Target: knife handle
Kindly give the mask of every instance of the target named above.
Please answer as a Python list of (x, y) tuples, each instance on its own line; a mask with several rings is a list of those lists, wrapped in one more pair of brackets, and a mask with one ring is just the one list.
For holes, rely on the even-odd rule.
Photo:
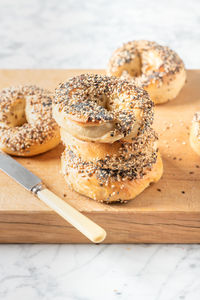
[(39, 199), (43, 201), (43, 202), (57, 213), (72, 225), (90, 240), (95, 243), (99, 243), (103, 241), (105, 239), (106, 235), (106, 234), (105, 230), (74, 208), (68, 204), (63, 200), (57, 196), (55, 194), (45, 187), (41, 190), (37, 190), (37, 195)]

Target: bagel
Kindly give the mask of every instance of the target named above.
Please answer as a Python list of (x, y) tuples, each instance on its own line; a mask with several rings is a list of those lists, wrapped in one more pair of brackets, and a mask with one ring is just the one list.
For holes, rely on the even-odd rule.
[(180, 58), (177, 53), (172, 50), (168, 47), (159, 45), (155, 42), (140, 40), (132, 41), (125, 44), (114, 52), (110, 58), (107, 70), (107, 74), (110, 76), (115, 76), (120, 77), (123, 79), (127, 79), (146, 90), (155, 104), (163, 103), (173, 99), (176, 97), (182, 88), (186, 80), (186, 73), (183, 61)]
[(150, 128), (138, 137), (134, 138), (131, 143), (119, 141), (117, 141), (111, 144), (107, 143), (102, 143), (88, 142), (80, 140), (76, 138), (71, 135), (65, 130), (61, 127), (60, 132), (62, 141), (65, 146), (67, 150), (72, 150), (75, 155), (79, 157), (83, 160), (87, 162), (91, 161), (97, 164), (98, 162), (100, 163), (105, 160), (108, 162), (113, 161), (113, 164), (117, 164), (119, 160), (124, 156), (127, 160), (131, 160), (134, 156), (139, 155), (147, 155), (151, 154), (157, 150), (157, 137), (154, 131)]
[(192, 122), (192, 124), (190, 132), (190, 144), (193, 150), (199, 155), (200, 155), (200, 112), (196, 112), (194, 116)]
[(53, 105), (53, 115), (59, 126), (63, 128), (69, 133), (75, 137), (82, 140), (103, 143), (112, 143), (119, 140), (129, 141), (152, 124), (153, 118), (153, 103), (149, 97), (147, 92), (131, 83), (125, 80), (121, 80), (113, 77), (89, 74), (84, 74), (71, 78), (68, 82), (62, 83), (56, 91), (56, 96)]
[(112, 203), (115, 202), (125, 202), (134, 198), (139, 194), (153, 182), (157, 182), (163, 174), (163, 166), (160, 154), (152, 156), (152, 160), (147, 163), (146, 165), (140, 166), (140, 173), (135, 167), (123, 169), (117, 169), (113, 170), (100, 167), (91, 162), (85, 162), (73, 154), (73, 151), (65, 150), (61, 158), (61, 166), (62, 172), (66, 181), (69, 186), (79, 193), (100, 202)]
[(49, 91), (33, 86), (24, 86), (22, 87), (14, 87), (3, 89), (0, 93), (0, 150), (16, 156), (33, 156), (47, 151), (58, 145), (60, 141), (60, 137), (59, 128), (52, 116), (52, 100), (54, 95)]

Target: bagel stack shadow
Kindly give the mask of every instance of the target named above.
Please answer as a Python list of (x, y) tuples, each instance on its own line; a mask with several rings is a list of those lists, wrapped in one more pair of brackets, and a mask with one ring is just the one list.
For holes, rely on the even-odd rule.
[(157, 142), (158, 138), (152, 127), (154, 110), (153, 109), (153, 104), (146, 91), (125, 80), (121, 80), (114, 77), (88, 74), (84, 74), (71, 78), (66, 83), (62, 83), (56, 90), (56, 95), (53, 105), (53, 116), (60, 127), (61, 139), (65, 146), (65, 150), (62, 155), (61, 160), (61, 164), (62, 172), (67, 183), (74, 190), (84, 195), (97, 201), (110, 203), (115, 202), (123, 202), (132, 199), (144, 190), (150, 183), (158, 181), (162, 175), (163, 169), (161, 157), (158, 151)]

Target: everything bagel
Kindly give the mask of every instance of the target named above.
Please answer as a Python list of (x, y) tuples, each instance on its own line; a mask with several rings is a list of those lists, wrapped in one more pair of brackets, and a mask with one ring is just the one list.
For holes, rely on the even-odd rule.
[(61, 139), (67, 149), (73, 151), (74, 154), (79, 157), (83, 160), (87, 162), (91, 161), (98, 165), (98, 164), (102, 164), (103, 161), (107, 161), (106, 162), (117, 166), (119, 161), (123, 158), (127, 161), (131, 160), (133, 163), (133, 158), (139, 155), (147, 156), (152, 155), (152, 153), (157, 151), (157, 137), (154, 131), (150, 128), (144, 132), (144, 133), (133, 139), (131, 143), (121, 141), (117, 141), (111, 144), (107, 143), (102, 143), (88, 142), (80, 140), (72, 136), (68, 132), (61, 128)]
[(190, 144), (194, 151), (199, 155), (200, 155), (200, 112), (196, 112), (194, 116), (192, 122), (192, 124), (190, 132)]
[(60, 85), (56, 92), (56, 96), (53, 105), (53, 115), (57, 123), (69, 133), (75, 137), (82, 140), (103, 143), (112, 143), (121, 139), (125, 141), (129, 141), (152, 124), (153, 116), (153, 103), (149, 97), (147, 92), (131, 83), (125, 80), (121, 80), (114, 77), (88, 74), (85, 74), (71, 78), (69, 81)]
[(152, 156), (151, 160), (147, 164), (147, 161), (141, 164), (141, 159), (138, 164), (131, 167), (124, 164), (116, 169), (106, 169), (105, 166), (98, 166), (92, 162), (87, 162), (82, 160), (71, 151), (65, 150), (61, 158), (61, 164), (62, 172), (66, 181), (71, 188), (80, 193), (97, 201), (109, 203), (116, 202), (124, 202), (132, 199), (139, 194), (153, 182), (157, 182), (163, 174), (163, 168), (162, 161), (159, 153)]
[(31, 156), (48, 151), (58, 145), (60, 141), (59, 127), (58, 126), (52, 117), (52, 103), (53, 95), (49, 91), (33, 86), (25, 86), (23, 87), (15, 87), (3, 89), (0, 93), (0, 150), (1, 150), (10, 154), (20, 156)]
[(148, 92), (155, 104), (163, 103), (173, 99), (176, 97), (186, 81), (186, 74), (183, 62), (176, 52), (165, 46), (162, 46), (154, 42), (142, 40), (138, 40), (136, 41), (132, 41), (125, 44), (114, 52), (110, 59), (107, 70), (107, 74), (111, 76), (112, 75), (133, 81), (135, 84), (140, 86)]

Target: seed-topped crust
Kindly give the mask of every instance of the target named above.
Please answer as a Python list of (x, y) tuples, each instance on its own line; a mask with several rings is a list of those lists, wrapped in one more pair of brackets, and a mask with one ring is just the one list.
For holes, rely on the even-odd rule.
[(132, 157), (139, 156), (148, 156), (157, 149), (157, 136), (152, 128), (148, 128), (144, 133), (133, 139), (131, 143), (119, 141), (117, 141), (111, 144), (107, 143), (99, 143), (82, 141), (74, 137), (61, 128), (61, 139), (67, 149), (72, 151), (83, 160), (87, 161), (91, 161), (99, 165), (103, 162), (103, 165), (106, 161), (107, 166), (114, 165), (118, 167), (118, 164), (122, 161), (131, 161)]
[(196, 112), (194, 115), (193, 120), (195, 122), (200, 122), (200, 112)]
[(56, 146), (60, 142), (59, 128), (52, 116), (52, 104), (53, 94), (47, 90), (42, 89), (35, 86), (23, 86), (21, 87), (14, 87), (3, 89), (0, 93), (0, 149), (14, 155), (29, 156), (44, 152)]
[(114, 160), (105, 159), (96, 163), (84, 161), (79, 157), (75, 155), (73, 151), (66, 148), (63, 154), (66, 170), (65, 172), (67, 173), (69, 168), (74, 168), (85, 177), (85, 176), (89, 177), (95, 174), (96, 177), (100, 185), (102, 184), (107, 185), (111, 181), (116, 181), (131, 180), (141, 178), (145, 175), (147, 171), (150, 171), (157, 158), (157, 151), (153, 152), (148, 156), (142, 155), (138, 156), (136, 155), (132, 155), (131, 159), (127, 160), (122, 158)]
[(117, 169), (105, 169), (95, 166), (94, 164), (79, 160), (72, 152), (65, 151), (61, 158), (61, 166), (64, 177), (69, 186), (80, 193), (97, 201), (109, 203), (120, 202), (122, 203), (132, 199), (142, 192), (146, 188), (148, 187), (150, 183), (158, 181), (162, 175), (163, 170), (162, 161), (159, 153), (156, 154), (157, 158), (155, 162), (153, 156), (152, 159), (153, 163), (145, 168), (145, 173), (139, 174), (136, 175), (134, 168), (128, 169), (123, 169), (120, 171)]
[[(109, 180), (117, 181), (130, 180), (143, 177), (146, 173), (147, 169), (150, 170), (156, 161), (158, 151), (156, 141), (157, 141), (157, 137), (155, 133), (151, 128), (144, 135), (136, 138), (132, 143), (122, 142), (114, 142), (120, 144), (119, 149), (117, 148), (115, 154), (103, 153), (101, 157), (95, 157), (91, 156), (87, 157), (88, 153), (84, 149), (85, 146), (92, 147), (92, 143), (84, 142), (79, 143), (77, 139), (73, 140), (70, 140), (70, 136), (68, 135), (69, 142), (66, 146), (65, 152), (63, 154), (66, 167), (66, 173), (68, 168), (75, 168), (82, 174), (89, 177), (95, 174), (100, 184), (108, 184)], [(114, 144), (109, 147), (115, 147)], [(103, 148), (103, 144), (102, 145), (98, 146)], [(83, 143), (89, 144), (87, 146)]]
[(194, 151), (199, 155), (200, 155), (200, 112), (196, 112), (194, 115), (193, 120), (192, 118), (192, 123), (190, 131), (190, 135), (189, 140), (190, 140), (190, 144)]
[[(178, 55), (178, 54), (166, 46), (161, 46), (155, 42), (142, 40), (135, 40), (137, 41), (132, 41), (125, 44), (114, 52), (110, 59), (107, 71), (108, 75), (114, 75), (122, 78), (123, 79), (132, 80), (135, 84), (140, 86), (148, 91), (152, 99), (156, 103), (166, 102), (176, 96), (185, 82), (186, 76), (183, 62)], [(163, 92), (165, 95), (159, 92), (159, 88), (164, 88)], [(171, 84), (177, 79), (176, 85)], [(154, 90), (154, 86), (158, 91)]]
[[(65, 83), (62, 83), (56, 91), (56, 95), (53, 107), (53, 113), (56, 120), (60, 126), (64, 128), (79, 139), (102, 142), (113, 142), (122, 138), (129, 139), (136, 136), (140, 132), (152, 124), (153, 118), (153, 103), (149, 97), (147, 92), (126, 80), (121, 80), (113, 77), (89, 74), (82, 74), (82, 75), (74, 77)], [(91, 130), (94, 132), (92, 137)]]
[(123, 202), (131, 199), (140, 193), (152, 182), (156, 182), (162, 176), (162, 161), (158, 153), (157, 144), (157, 136), (151, 127), (153, 120), (153, 104), (147, 92), (129, 81), (107, 76), (87, 74), (74, 77), (65, 83), (61, 84), (56, 91), (56, 96), (53, 105), (53, 113), (54, 117), (61, 128), (61, 138), (65, 146), (65, 150), (61, 158), (61, 167), (66, 181), (74, 190), (95, 200), (103, 202)]
[(196, 112), (194, 115), (194, 116), (192, 121), (194, 125), (196, 128), (195, 134), (197, 139), (200, 141), (200, 112)]

